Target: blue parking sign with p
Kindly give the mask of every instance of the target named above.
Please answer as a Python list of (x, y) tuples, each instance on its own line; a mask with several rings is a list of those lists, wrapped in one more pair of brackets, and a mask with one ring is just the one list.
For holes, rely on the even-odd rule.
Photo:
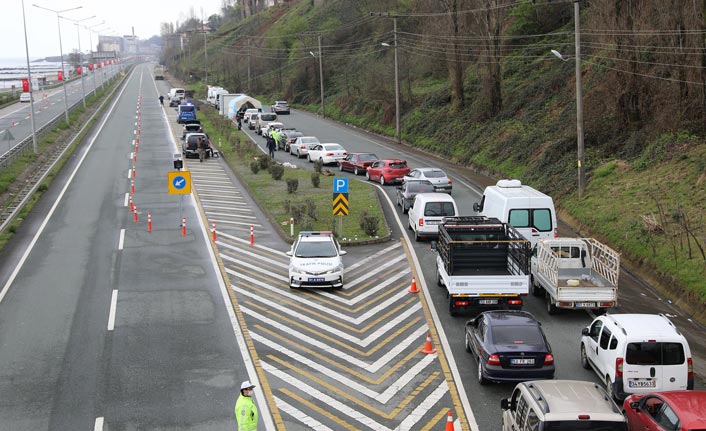
[(348, 193), (348, 178), (343, 178), (335, 177), (333, 180), (333, 192), (336, 193)]

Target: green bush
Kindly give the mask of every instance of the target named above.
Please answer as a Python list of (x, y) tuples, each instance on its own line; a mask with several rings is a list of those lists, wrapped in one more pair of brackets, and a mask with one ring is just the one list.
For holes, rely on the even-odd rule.
[(367, 210), (364, 210), (361, 215), (359, 220), (359, 224), (362, 230), (368, 235), (372, 237), (376, 235), (378, 231), (379, 223), (379, 217), (369, 214)]
[(306, 207), (306, 213), (309, 217), (315, 221), (319, 220), (318, 219), (317, 208), (315, 201), (311, 199), (306, 199), (305, 203)]
[(283, 203), (284, 212), (289, 214), (291, 206), (291, 202), (289, 199), (285, 199)]
[(293, 194), (297, 192), (299, 181), (297, 178), (289, 178), (286, 180), (287, 184), (287, 191), (289, 194)]
[(314, 169), (316, 173), (321, 173), (323, 167), (323, 163), (321, 160), (318, 160), (314, 161)]
[(320, 184), (320, 174), (316, 172), (311, 174), (311, 182), (313, 187), (315, 188), (319, 188)]
[(305, 213), (305, 206), (303, 205), (291, 205), (290, 208), (290, 214), (293, 219), (295, 224), (300, 225), (304, 217)]
[(253, 174), (258, 174), (258, 173), (260, 169), (260, 162), (257, 160), (250, 162), (250, 168)]
[(271, 159), (267, 155), (263, 155), (258, 158), (260, 169), (264, 170), (268, 170), (271, 163)]
[(284, 174), (284, 167), (280, 164), (276, 163), (272, 163), (269, 168), (269, 172), (274, 180), (277, 181), (281, 180)]

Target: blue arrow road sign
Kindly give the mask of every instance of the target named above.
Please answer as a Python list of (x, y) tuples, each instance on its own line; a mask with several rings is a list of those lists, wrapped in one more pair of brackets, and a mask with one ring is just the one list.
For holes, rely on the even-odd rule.
[(343, 178), (335, 177), (333, 180), (333, 192), (336, 193), (348, 193), (348, 178)]
[(182, 176), (175, 176), (172, 183), (174, 188), (177, 189), (182, 189), (186, 186), (187, 182), (185, 178)]

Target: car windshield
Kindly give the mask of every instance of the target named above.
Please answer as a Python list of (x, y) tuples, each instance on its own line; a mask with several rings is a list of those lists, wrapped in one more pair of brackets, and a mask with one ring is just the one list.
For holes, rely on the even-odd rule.
[(623, 422), (614, 422), (590, 420), (576, 421), (569, 420), (565, 421), (557, 421), (545, 422), (543, 430), (546, 431), (581, 431), (585, 430), (596, 431), (627, 431), (627, 425)]
[(371, 161), (378, 160), (378, 157), (374, 154), (362, 154), (358, 156), (361, 161)]
[(491, 330), (494, 344), (499, 345), (528, 344), (526, 345), (541, 345), (545, 343), (540, 330), (537, 326), (502, 326), (494, 326)]
[(262, 113), (264, 114), (260, 114), (260, 119), (264, 121), (273, 121), (277, 118), (276, 114), (272, 114)]
[(343, 147), (337, 144), (327, 144), (329, 145), (324, 145), (324, 149), (328, 150), (329, 151), (343, 151), (344, 149)]
[(442, 216), (440, 217), (449, 216), (455, 216), (455, 210), (453, 204), (450, 202), (428, 202), (425, 207), (424, 216)]
[(626, 363), (634, 365), (678, 365), (684, 363), (685, 357), (682, 343), (654, 342), (640, 342), (638, 343), (629, 343), (627, 347), (626, 358)]
[(403, 169), (407, 167), (407, 166), (406, 162), (391, 162), (393, 163), (389, 163), (389, 167), (395, 169)]
[(415, 193), (421, 193), (434, 192), (434, 188), (433, 185), (425, 183), (417, 182), (410, 182), (408, 186), (408, 192)]
[(312, 241), (310, 242), (300, 242), (296, 250), (295, 257), (302, 258), (329, 258), (337, 256), (337, 249), (331, 241)]
[(431, 170), (429, 171), (424, 171), (424, 175), (428, 178), (441, 178), (446, 177), (445, 173), (443, 171), (439, 170)]
[(301, 140), (302, 143), (309, 144), (318, 144), (319, 142), (319, 140), (315, 137), (302, 137)]

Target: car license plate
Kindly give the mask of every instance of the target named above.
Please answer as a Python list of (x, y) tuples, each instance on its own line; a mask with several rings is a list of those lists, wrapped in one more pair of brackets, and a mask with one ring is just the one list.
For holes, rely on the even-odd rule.
[(596, 308), (596, 303), (594, 302), (576, 302), (575, 305), (575, 307), (580, 308)]
[(656, 386), (656, 381), (654, 380), (634, 380), (630, 379), (628, 382), (630, 388), (655, 388)]
[(535, 361), (534, 358), (511, 358), (509, 362), (513, 365), (534, 365)]
[(481, 299), (477, 301), (481, 305), (494, 305), (498, 304), (498, 300), (496, 299)]
[(437, 220), (425, 220), (425, 223), (429, 225), (438, 225), (439, 223), (439, 221)]
[(308, 281), (311, 282), (323, 282), (326, 280), (323, 278), (308, 278)]

